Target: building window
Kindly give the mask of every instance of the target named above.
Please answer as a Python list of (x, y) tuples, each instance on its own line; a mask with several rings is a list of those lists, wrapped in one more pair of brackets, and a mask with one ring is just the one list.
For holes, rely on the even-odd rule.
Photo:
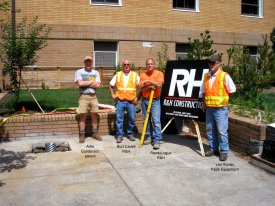
[(91, 0), (91, 4), (96, 5), (104, 5), (117, 6), (121, 6), (122, 4), (122, 0)]
[(187, 44), (177, 43), (176, 46), (176, 60), (183, 60), (187, 58), (188, 51), (189, 45)]
[(244, 47), (246, 48), (250, 56), (250, 58), (253, 62), (254, 61), (258, 62), (258, 58), (259, 54), (258, 56), (258, 50), (257, 46), (248, 46)]
[(113, 67), (117, 65), (117, 42), (94, 42), (94, 66), (97, 67)]
[(256, 17), (263, 17), (263, 0), (242, 0), (241, 10), (241, 14), (245, 16)]
[(187, 11), (194, 11), (198, 12), (199, 10), (199, 0), (173, 0), (173, 8), (174, 10)]

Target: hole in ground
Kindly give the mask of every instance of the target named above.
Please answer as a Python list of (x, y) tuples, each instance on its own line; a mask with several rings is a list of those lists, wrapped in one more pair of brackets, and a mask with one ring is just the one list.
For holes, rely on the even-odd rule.
[(63, 152), (70, 151), (72, 150), (68, 142), (62, 142), (52, 141), (50, 142), (45, 142), (32, 144), (32, 153), (37, 153), (54, 152)]

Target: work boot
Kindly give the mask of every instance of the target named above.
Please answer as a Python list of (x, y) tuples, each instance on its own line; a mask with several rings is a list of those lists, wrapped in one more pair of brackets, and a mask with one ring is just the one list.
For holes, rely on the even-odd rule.
[(151, 138), (147, 138), (144, 142), (143, 144), (146, 145), (151, 144), (152, 141)]
[(226, 161), (228, 157), (228, 154), (226, 153), (221, 153), (219, 159), (221, 161)]
[(156, 150), (160, 148), (160, 143), (156, 142), (155, 142), (153, 146), (153, 150), (154, 149)]
[(123, 139), (121, 138), (123, 137), (118, 137), (116, 140), (117, 143), (121, 143)]
[(135, 139), (134, 135), (129, 135), (129, 139), (132, 141), (135, 141)]
[(84, 143), (85, 141), (85, 133), (80, 133), (79, 136), (79, 143)]
[(92, 136), (93, 138), (99, 140), (97, 141), (102, 141), (102, 137), (97, 133), (99, 132), (94, 132)]
[(210, 150), (205, 152), (205, 156), (210, 157), (216, 155), (214, 156), (218, 156), (221, 154), (219, 153), (221, 152), (217, 151)]

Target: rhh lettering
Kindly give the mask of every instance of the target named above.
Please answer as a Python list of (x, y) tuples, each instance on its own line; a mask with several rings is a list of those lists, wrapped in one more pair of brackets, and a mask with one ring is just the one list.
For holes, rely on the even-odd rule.
[[(177, 87), (179, 95), (179, 97), (190, 97), (192, 96), (192, 92), (194, 87), (201, 87), (201, 86), (203, 82), (204, 74), (208, 72), (208, 69), (203, 69), (202, 76), (200, 80), (195, 80), (196, 69), (190, 69), (190, 74), (188, 70), (184, 69), (174, 69), (172, 75), (171, 82), (169, 90), (168, 96), (174, 96), (175, 89), (177, 85)], [(184, 85), (185, 85), (188, 84), (187, 89), (187, 91), (184, 91)], [(184, 78), (179, 80), (178, 81), (178, 76), (183, 76)], [(200, 92), (199, 96), (201, 99), (202, 95), (201, 92)]]

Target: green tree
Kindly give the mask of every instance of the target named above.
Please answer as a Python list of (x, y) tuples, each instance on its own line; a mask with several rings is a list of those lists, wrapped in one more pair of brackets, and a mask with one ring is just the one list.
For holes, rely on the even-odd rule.
[(227, 50), (228, 58), (228, 63), (223, 69), (228, 72), (237, 84), (238, 86), (237, 92), (235, 96), (244, 100), (248, 100), (255, 99), (262, 90), (267, 87), (272, 83), (272, 75), (274, 72), (275, 63), (274, 62), (275, 58), (274, 53), (271, 48), (268, 44), (267, 35), (263, 36), (263, 43), (258, 45), (258, 60), (256, 61), (251, 59), (249, 52), (245, 47), (238, 45), (234, 44)]
[(265, 35), (263, 35), (263, 44), (259, 44), (258, 47), (258, 62), (257, 66), (260, 71), (262, 71), (262, 72), (265, 77), (262, 83), (262, 86), (265, 87), (269, 87), (270, 85), (275, 83), (275, 52), (273, 51), (271, 46), (269, 45), (268, 38), (267, 34)]
[[(205, 30), (205, 32), (200, 34), (200, 39), (193, 39), (190, 37), (188, 38), (189, 42), (188, 41), (189, 46), (188, 51), (188, 59), (200, 60), (208, 57), (216, 53), (217, 51), (213, 49), (212, 50), (213, 41), (211, 38), (210, 32), (207, 30)], [(217, 54), (221, 57), (223, 55), (221, 54)]]
[[(20, 84), (21, 72), (25, 66), (34, 64), (39, 58), (37, 54), (38, 51), (43, 48), (47, 45), (47, 40), (49, 32), (51, 28), (46, 26), (46, 24), (38, 24), (38, 17), (34, 17), (30, 23), (28, 23), (25, 17), (17, 21), (18, 22), (15, 28), (15, 32), (12, 31), (12, 27), (11, 18), (7, 13), (7, 9), (5, 11), (7, 18), (2, 20), (1, 22), (0, 39), (1, 37), (0, 46), (0, 58), (4, 66), (5, 70), (9, 71), (11, 81), (11, 85), (18, 98), (20, 88)], [(7, 8), (6, 6), (0, 6), (3, 8)]]
[(168, 51), (168, 45), (166, 43), (162, 42), (161, 52), (160, 50), (157, 54), (158, 59), (157, 57), (158, 65), (159, 67), (162, 72), (164, 72), (166, 68), (167, 61), (169, 60)]

